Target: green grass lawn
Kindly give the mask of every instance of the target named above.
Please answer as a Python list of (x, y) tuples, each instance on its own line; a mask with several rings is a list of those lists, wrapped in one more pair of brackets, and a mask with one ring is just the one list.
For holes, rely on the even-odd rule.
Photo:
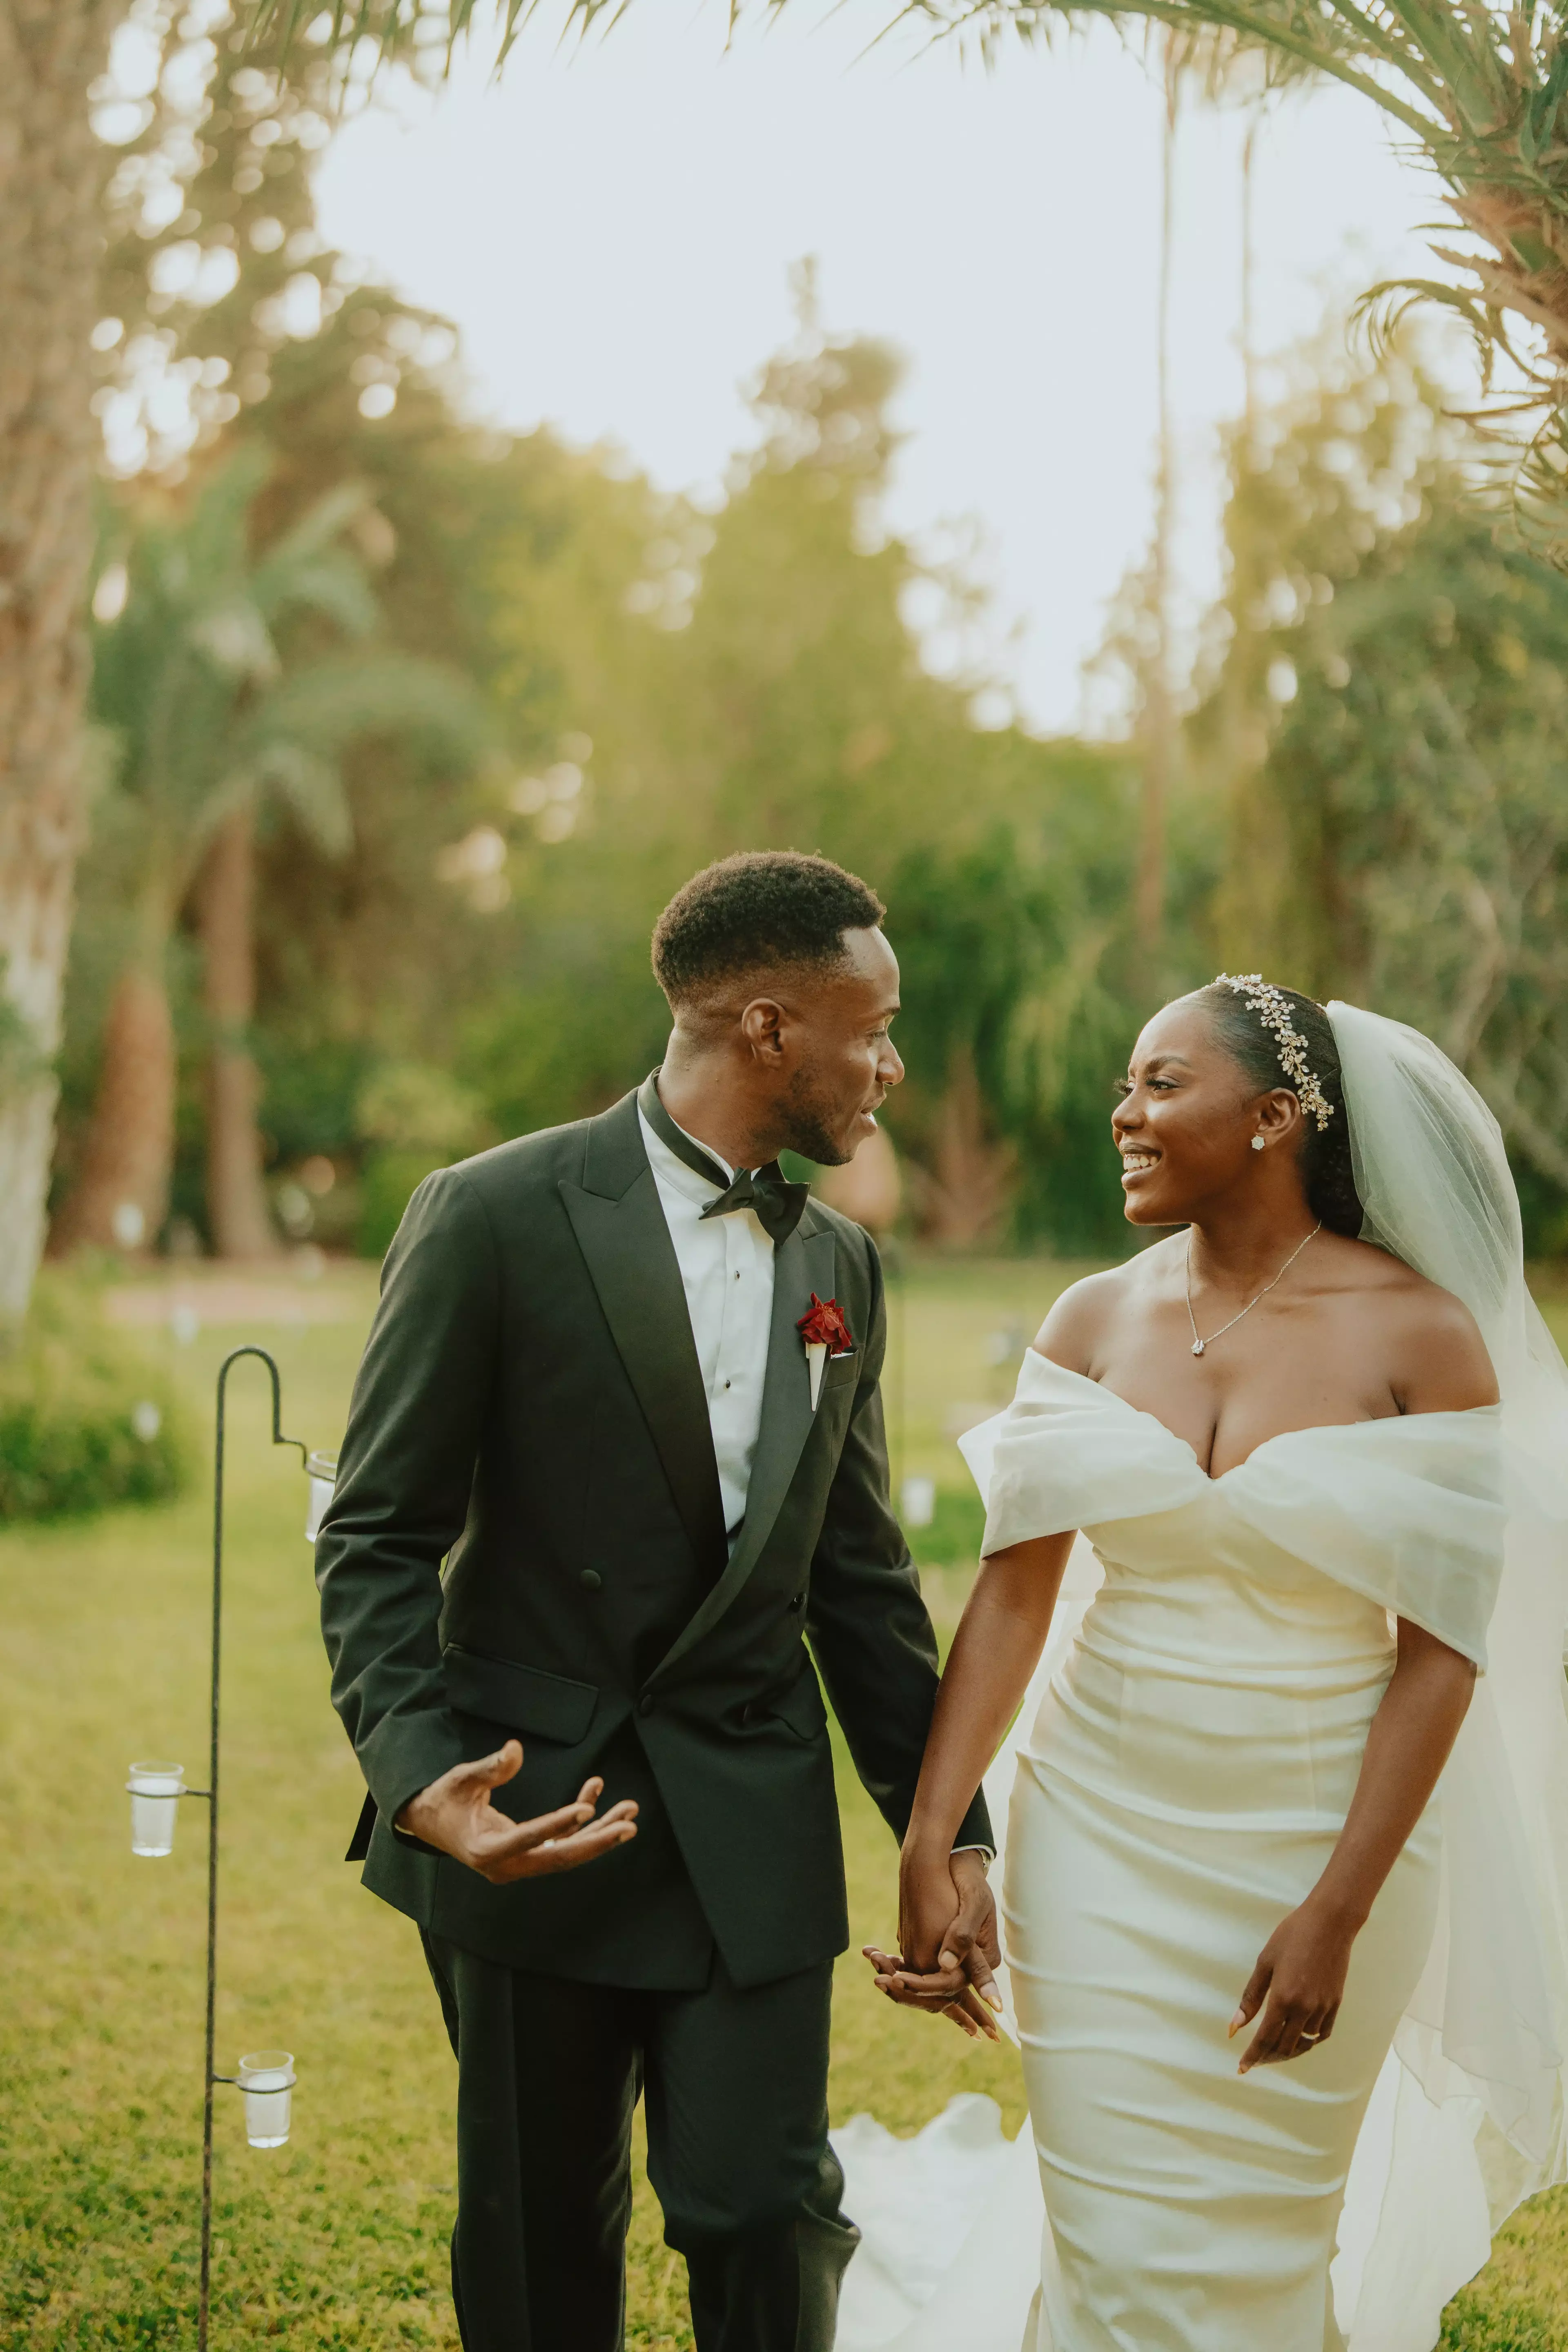
[[(204, 1781), (209, 1497), (200, 1489), (177, 1505), (0, 1537), (4, 1614), (4, 1999), (0, 2000), (0, 2347), (174, 2347), (194, 2344), (201, 2053), (204, 1808), (188, 1804), (171, 1861), (132, 1859), (122, 1782), (132, 1757), (171, 1755)], [(268, 1445), (263, 1373), (249, 1365), (232, 1382), (219, 2072), (254, 2047), (291, 2048), (300, 2075), (290, 2146), (272, 2154), (246, 2148), (237, 2094), (220, 2091), (216, 2168), (215, 2347), (279, 2340), (293, 2347), (455, 2347), (445, 2246), (453, 2207), (453, 2069), (412, 1928), (364, 1893), (341, 1857), (361, 1799), (359, 1774), (328, 1704), (297, 1458)], [(999, 1333), (1031, 1333), (1068, 1270), (1027, 1263), (914, 1267), (894, 1296), (903, 1337), (889, 1383), (903, 1469), (963, 1486), (947, 1427), (1003, 1399), (1011, 1379)], [(284, 1374), (285, 1425), (314, 1445), (335, 1444), (374, 1286), (368, 1271), (337, 1267), (310, 1290), (284, 1284), (274, 1302), (214, 1297), (216, 1320), (183, 1347), (154, 1319), (139, 1328), (204, 1418), (217, 1360), (242, 1337), (268, 1345)], [(989, 2092), (1014, 2130), (1024, 2114), (1016, 2061), (880, 2002), (856, 1958), (841, 1968), (831, 2096), (837, 2119), (867, 2107), (899, 2132), (916, 2129), (961, 2089)], [(1568, 2352), (1568, 2200), (1540, 2199), (1505, 2233), (1491, 2268), (1454, 2307), (1445, 2343), (1458, 2352)], [(628, 2343), (643, 2348), (689, 2346), (682, 2268), (660, 2242), (657, 2213), (640, 2184), (632, 2248)], [(853, 1937), (890, 1937), (894, 1919), (894, 1846), (851, 1778), (843, 1786)], [(962, 1570), (931, 1574), (932, 1606), (949, 1631), (963, 1597)]]

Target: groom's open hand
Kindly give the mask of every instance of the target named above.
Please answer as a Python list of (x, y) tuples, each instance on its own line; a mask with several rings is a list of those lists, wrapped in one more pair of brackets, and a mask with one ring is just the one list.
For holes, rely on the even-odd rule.
[(515, 1822), (490, 1803), (491, 1790), (513, 1779), (522, 1764), (521, 1744), (513, 1738), (493, 1755), (452, 1768), (405, 1804), (396, 1817), (396, 1826), (472, 1868), (492, 1884), (502, 1885), (524, 1878), (563, 1872), (586, 1864), (636, 1836), (637, 1803), (624, 1800), (597, 1820), (594, 1811), (604, 1784), (596, 1776), (584, 1782), (575, 1802), (533, 1819)]
[(1000, 1961), (994, 1902), (981, 1855), (971, 1850), (925, 1860), (905, 1849), (900, 1873), (900, 1957), (890, 1957), (874, 1946), (862, 1948), (874, 1971), (876, 1987), (897, 2003), (947, 2016), (971, 2038), (998, 2039), (991, 2011), (1001, 2009), (993, 1972)]

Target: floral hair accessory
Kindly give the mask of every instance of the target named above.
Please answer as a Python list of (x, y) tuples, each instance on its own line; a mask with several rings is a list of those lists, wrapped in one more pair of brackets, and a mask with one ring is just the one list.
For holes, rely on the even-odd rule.
[(1314, 1117), (1320, 1132), (1327, 1127), (1334, 1113), (1307, 1060), (1307, 1041), (1293, 1026), (1289, 1002), (1283, 992), (1256, 973), (1238, 976), (1220, 973), (1213, 984), (1226, 986), (1244, 997), (1249, 1009), (1256, 1011), (1276, 1039), (1279, 1062), (1297, 1092), (1304, 1114)]

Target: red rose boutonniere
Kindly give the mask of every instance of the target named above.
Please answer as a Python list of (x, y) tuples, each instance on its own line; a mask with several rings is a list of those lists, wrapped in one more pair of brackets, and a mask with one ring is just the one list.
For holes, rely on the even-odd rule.
[(813, 1291), (810, 1309), (796, 1323), (805, 1349), (809, 1370), (811, 1408), (815, 1412), (818, 1402), (825, 1363), (829, 1355), (839, 1356), (853, 1353), (856, 1344), (847, 1321), (835, 1298), (823, 1303)]

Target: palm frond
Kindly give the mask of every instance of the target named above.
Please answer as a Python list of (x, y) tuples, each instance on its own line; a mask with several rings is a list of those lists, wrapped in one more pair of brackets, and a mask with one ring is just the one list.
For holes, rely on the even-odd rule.
[(270, 745), (285, 741), (301, 744), (323, 757), (337, 757), (353, 741), (380, 737), (415, 738), (440, 757), (468, 769), (498, 749), (495, 723), (484, 697), (462, 674), (438, 663), (391, 652), (325, 658), (282, 677), (236, 730), (234, 766), (252, 769)]
[(188, 643), (221, 671), (238, 680), (259, 681), (274, 676), (280, 667), (277, 650), (261, 612), (248, 596), (231, 593), (201, 604), (192, 614), (185, 635)]
[(336, 761), (293, 736), (280, 736), (258, 744), (248, 764), (237, 768), (215, 799), (258, 799), (271, 793), (283, 803), (306, 836), (323, 856), (335, 860), (347, 855), (353, 843), (353, 816), (342, 768)]
[(347, 526), (374, 502), (370, 485), (354, 479), (335, 486), (315, 500), (300, 518), (269, 544), (258, 571), (275, 564), (284, 566), (303, 561), (338, 541)]
[(280, 617), (289, 611), (310, 612), (331, 621), (349, 637), (367, 637), (378, 625), (379, 608), (363, 562), (348, 549), (330, 548), (287, 564), (264, 558), (252, 575), (251, 585), (258, 611), (268, 617)]
[[(496, 66), (502, 66), (525, 26), (545, 13), (546, 0), (447, 0), (447, 5), (430, 5), (430, 0), (329, 0), (324, 10), (318, 0), (254, 0), (239, 15), (252, 45), (266, 40), (285, 55), (307, 35), (344, 54), (363, 42), (373, 42), (385, 59), (404, 54), (420, 26), (438, 22), (444, 24), (447, 67), (459, 41), (473, 37), (480, 23), (489, 21), (494, 40)], [(610, 29), (626, 12), (632, 0), (561, 0), (562, 38), (584, 37), (596, 29)], [(743, 0), (730, 0), (731, 28), (742, 14)], [(762, 0), (769, 14), (784, 0)]]

